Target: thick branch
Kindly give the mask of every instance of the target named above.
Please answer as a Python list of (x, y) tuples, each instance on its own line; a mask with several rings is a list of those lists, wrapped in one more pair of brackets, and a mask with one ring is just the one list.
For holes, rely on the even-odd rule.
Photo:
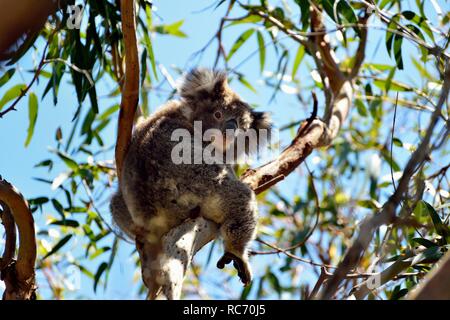
[(136, 33), (135, 10), (135, 0), (121, 0), (121, 7), (122, 29), (124, 39), (125, 53), (125, 81), (123, 87), (119, 118), (118, 130), (115, 154), (117, 173), (119, 180), (123, 162), (131, 139), (133, 124), (138, 102), (139, 90), (139, 65)]
[[(357, 51), (356, 51), (354, 63), (350, 76), (351, 77), (353, 78), (357, 76), (362, 65), (364, 61), (365, 54), (367, 41), (367, 36), (368, 32), (367, 28), (363, 28), (358, 29), (360, 30), (360, 40)], [(359, 24), (367, 26), (368, 18), (369, 20), (370, 15), (366, 12), (363, 17), (359, 19)]]
[(333, 52), (328, 42), (325, 38), (325, 28), (322, 21), (323, 17), (322, 14), (321, 9), (317, 7), (312, 5), (310, 8), (311, 20), (311, 28), (314, 33), (318, 33), (313, 38), (315, 46), (319, 51), (320, 55), (320, 59), (322, 63), (322, 70), (328, 79), (328, 82), (333, 92), (336, 93), (338, 92), (344, 81), (344, 76), (339, 70), (339, 68), (332, 54)]
[(16, 188), (0, 177), (0, 201), (7, 206), (11, 213), (19, 231), (19, 247), (17, 261), (10, 264), (1, 270), (1, 275), (6, 285), (6, 289), (4, 295), (4, 299), (11, 300), (17, 300), (30, 299), (34, 297), (35, 287), (35, 272), (36, 246), (34, 222), (31, 212), (26, 201)]
[(189, 219), (180, 226), (169, 231), (163, 238), (163, 254), (159, 261), (160, 264), (159, 269), (160, 269), (158, 282), (162, 284), (161, 294), (158, 298), (167, 299), (179, 299), (181, 295), (182, 285), (187, 271), (195, 254), (205, 245), (217, 237), (218, 233), (218, 226), (214, 223), (201, 217), (194, 219)]
[(5, 230), (5, 237), (6, 235), (4, 252), (0, 261), (0, 271), (2, 270), (10, 264), (14, 258), (16, 242), (16, 228), (14, 220), (9, 207), (4, 202), (0, 201), (0, 205), (3, 209), (0, 213), (1, 220)]

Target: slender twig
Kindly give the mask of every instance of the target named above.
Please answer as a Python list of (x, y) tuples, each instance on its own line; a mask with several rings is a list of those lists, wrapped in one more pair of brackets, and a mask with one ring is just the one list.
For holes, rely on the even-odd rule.
[(222, 43), (222, 30), (223, 32), (224, 25), (227, 20), (227, 18), (231, 11), (234, 5), (234, 1), (230, 1), (224, 18), (221, 19), (218, 30), (215, 37), (216, 37), (218, 42), (218, 46), (216, 58), (214, 63), (214, 67), (217, 67), (221, 54), (224, 58), (225, 62), (227, 61), (227, 58), (225, 50)]
[(73, 64), (66, 60), (61, 58), (55, 58), (51, 59), (46, 59), (45, 58), (44, 63), (59, 62), (63, 63), (69, 67), (77, 72), (84, 74), (91, 86), (94, 86), (95, 85), (93, 80), (88, 70), (82, 69)]
[[(291, 251), (302, 246), (307, 242), (314, 232), (318, 224), (320, 215), (320, 203), (317, 191), (314, 182), (314, 178), (309, 168), (307, 166), (307, 169), (309, 173), (309, 177), (311, 188), (313, 192), (314, 196), (316, 211), (315, 220), (313, 225), (304, 238), (299, 242), (293, 245), (286, 248), (282, 248), (283, 252), (287, 251)], [(262, 254), (266, 255), (271, 254), (276, 254), (280, 252), (278, 249), (277, 250), (271, 251), (260, 252), (257, 254)]]
[(445, 175), (447, 172), (449, 168), (450, 170), (450, 164), (449, 164), (445, 166), (440, 169), (436, 172), (427, 177), (427, 180), (431, 180), (435, 178), (440, 175)]
[(396, 191), (396, 187), (394, 178), (393, 165), (393, 145), (395, 128), (397, 109), (398, 98), (398, 94), (397, 92), (396, 102), (394, 105), (394, 111), (392, 127), (391, 133), (390, 150), (390, 162), (391, 160), (390, 166), (391, 178), (394, 190), (395, 191)]
[(46, 63), (45, 58), (49, 44), (50, 44), (50, 39), (45, 45), (41, 60), (40, 61), (32, 79), (30, 83), (23, 89), (22, 89), (20, 94), (19, 95), (10, 106), (3, 111), (0, 112), (0, 120), (6, 114), (12, 111), (16, 111), (16, 106), (21, 99), (25, 96), (39, 76), (42, 70)]
[[(330, 269), (336, 269), (336, 267), (331, 265), (323, 264), (315, 262), (311, 260), (305, 259), (301, 257), (295, 255), (286, 250), (275, 245), (267, 242), (261, 239), (257, 239), (255, 240), (273, 249), (277, 250), (278, 253), (281, 253), (295, 260), (310, 264), (311, 265), (319, 267), (326, 267)], [(252, 255), (264, 255), (268, 253), (267, 251), (257, 251), (254, 250), (250, 251), (251, 256)]]

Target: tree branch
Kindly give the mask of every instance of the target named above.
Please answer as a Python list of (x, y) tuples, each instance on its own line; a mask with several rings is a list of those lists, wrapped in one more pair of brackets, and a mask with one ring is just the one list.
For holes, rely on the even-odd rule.
[[(5, 281), (6, 288), (3, 298), (7, 300), (26, 300), (35, 298), (35, 273), (36, 245), (34, 223), (32, 215), (27, 202), (15, 187), (0, 177), (0, 199), (5, 211), (9, 211), (12, 215), (14, 221), (17, 225), (19, 233), (19, 247), (17, 261), (12, 261), (6, 265), (2, 265), (1, 274), (1, 279)], [(2, 260), (2, 264), (9, 261), (4, 256)], [(12, 230), (7, 233), (11, 234)], [(9, 224), (8, 228), (12, 227)]]
[(8, 206), (2, 201), (0, 201), (0, 205), (3, 209), (3, 211), (0, 211), (0, 217), (5, 230), (5, 246), (4, 251), (2, 257), (0, 261), (0, 272), (10, 264), (14, 258), (16, 241), (16, 229), (14, 219)]
[(120, 107), (117, 140), (115, 150), (116, 167), (118, 179), (120, 180), (122, 166), (131, 138), (135, 113), (136, 113), (139, 96), (139, 65), (136, 33), (135, 0), (122, 0), (120, 4), (121, 8), (122, 30), (124, 39), (125, 53), (125, 79), (123, 87), (121, 105)]

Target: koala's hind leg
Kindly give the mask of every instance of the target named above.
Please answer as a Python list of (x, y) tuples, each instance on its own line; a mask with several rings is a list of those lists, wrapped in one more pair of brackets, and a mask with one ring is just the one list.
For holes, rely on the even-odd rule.
[(226, 200), (222, 205), (222, 209), (224, 212), (224, 219), (222, 223), (220, 231), (224, 241), (225, 253), (221, 259), (217, 262), (217, 267), (221, 269), (227, 264), (233, 261), (233, 265), (237, 270), (240, 278), (244, 285), (248, 285), (252, 278), (251, 268), (248, 259), (248, 247), (250, 243), (254, 238), (256, 233), (257, 217), (257, 207), (254, 194), (248, 187), (239, 181), (231, 181), (231, 183), (224, 188), (226, 194), (223, 195)]

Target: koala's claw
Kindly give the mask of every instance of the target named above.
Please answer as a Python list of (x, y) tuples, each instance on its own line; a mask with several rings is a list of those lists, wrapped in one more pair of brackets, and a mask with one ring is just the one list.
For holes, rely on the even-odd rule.
[(245, 262), (240, 258), (233, 254), (228, 252), (225, 252), (223, 256), (221, 257), (217, 263), (217, 267), (220, 269), (223, 269), (225, 265), (231, 263), (229, 262), (233, 261), (233, 265), (236, 270), (237, 270), (238, 274), (239, 277), (244, 284), (244, 286), (246, 286), (250, 283), (252, 279), (251, 274), (249, 267), (246, 262)]

